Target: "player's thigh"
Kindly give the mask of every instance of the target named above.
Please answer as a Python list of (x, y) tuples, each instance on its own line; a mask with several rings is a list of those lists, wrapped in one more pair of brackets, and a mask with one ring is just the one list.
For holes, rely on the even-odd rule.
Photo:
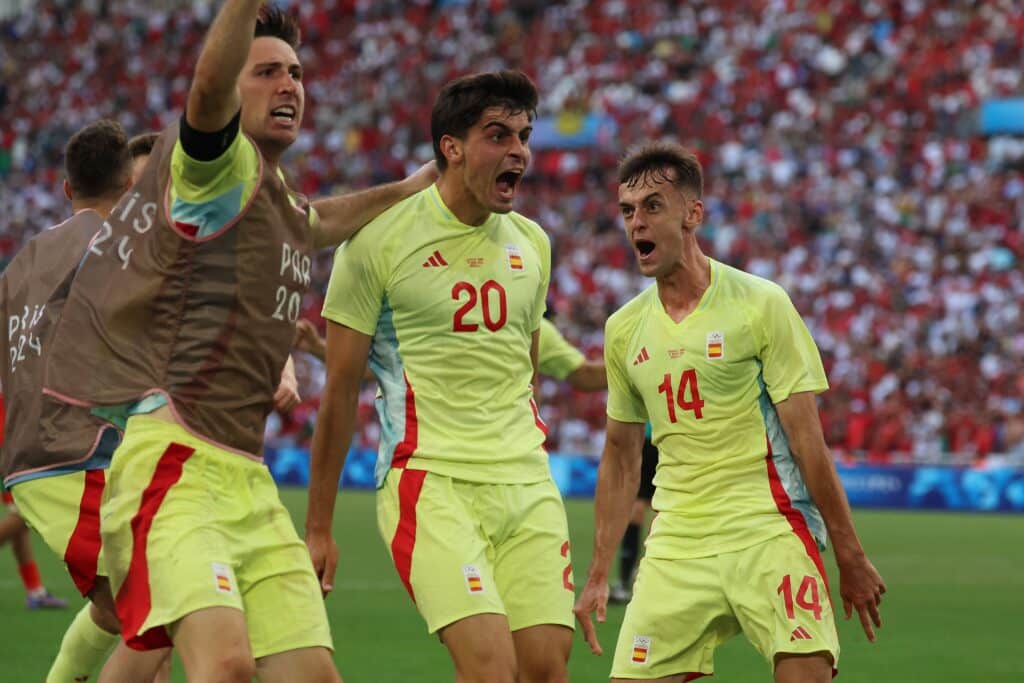
[(377, 495), (378, 526), (402, 583), (424, 618), (431, 633), (467, 617), (484, 614), (506, 615), (506, 611), (494, 577), (491, 551), (470, 504), (451, 478), (420, 470), (392, 469)]
[(93, 588), (98, 575), (105, 575), (105, 561), (100, 532), (100, 506), (105, 486), (105, 473), (99, 470), (70, 473), (27, 481), (15, 486), (12, 492), (21, 516), (39, 534), (50, 549), (65, 562), (67, 569), (80, 593), (85, 597)]
[(499, 614), (477, 614), (457, 620), (440, 629), (439, 634), (441, 641), (448, 649), (456, 669), (457, 680), (466, 682), (511, 683), (517, 680), (517, 667), (515, 647), (506, 616)]
[(244, 614), (240, 610), (213, 606), (190, 613), (170, 627), (175, 648), (184, 665), (187, 679), (201, 681), (211, 680), (240, 681), (251, 681), (256, 669), (249, 641)]
[(816, 548), (806, 545), (794, 534), (785, 534), (728, 556), (726, 589), (744, 633), (772, 667), (779, 657), (786, 654), (802, 655), (825, 652), (834, 666), (838, 664), (839, 646), (832, 606), (819, 554)]
[(612, 678), (650, 680), (675, 680), (681, 675), (713, 674), (713, 654), (718, 645), (740, 632), (722, 587), (717, 557), (673, 560), (645, 556), (640, 563), (632, 599), (627, 608), (617, 642), (612, 668)]
[(519, 673), (519, 681), (523, 683), (544, 682), (551, 683), (568, 680), (567, 666), (572, 646), (573, 629), (560, 625), (543, 624), (517, 630), (512, 633)]
[(781, 654), (777, 656), (774, 669), (774, 676), (776, 683), (830, 683), (833, 677), (834, 671), (830, 654), (826, 652), (808, 654)]
[(555, 484), (551, 480), (532, 484), (504, 486), (506, 511), (502, 524), (512, 528), (496, 542), (494, 562), (495, 579), (513, 631), (544, 624), (573, 628), (575, 623), (573, 615), (574, 589), (568, 528), (563, 501)]
[(201, 609), (220, 607), (242, 610), (242, 600), (235, 575), (235, 532), (231, 525), (248, 514), (252, 502), (244, 498), (246, 468), (258, 468), (257, 464), (193, 438), (180, 427), (149, 418), (131, 418), (124, 440), (113, 460), (108, 482), (102, 526), (107, 568), (124, 637), (135, 647), (155, 647), (167, 644), (166, 627)]
[(280, 500), (276, 486), (265, 467), (257, 467), (248, 472), (248, 490), (252, 497), (252, 513), (231, 528), (237, 565), (236, 572), (254, 656), (258, 659), (294, 651), (307, 651), (300, 658), (310, 661), (312, 666), (321, 659), (320, 650), (329, 654), (333, 647), (327, 615), (319, 583), (314, 572), (307, 548), (298, 535), (289, 513)]
[(297, 681), (312, 683), (341, 683), (342, 679), (335, 668), (331, 651), (321, 647), (314, 647), (288, 651), (256, 659), (256, 678), (262, 683), (290, 683)]

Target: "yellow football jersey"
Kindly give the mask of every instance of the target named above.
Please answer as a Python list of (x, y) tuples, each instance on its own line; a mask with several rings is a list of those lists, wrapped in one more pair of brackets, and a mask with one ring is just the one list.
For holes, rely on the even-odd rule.
[(791, 454), (774, 405), (796, 392), (823, 392), (828, 386), (816, 344), (784, 290), (779, 285), (711, 260), (711, 281), (697, 308), (678, 324), (668, 316), (659, 298), (655, 283), (610, 317), (606, 324), (605, 355), (609, 384), (607, 415), (621, 422), (652, 422), (652, 440), (660, 455), (653, 506), (659, 512), (648, 540), (647, 553), (657, 557), (698, 557), (738, 550), (794, 529), (824, 545), (825, 531), (820, 514), (811, 501)]
[(435, 185), (385, 211), (338, 249), (322, 316), (373, 337), (369, 364), (382, 389), (376, 405), (383, 431), (376, 470), (378, 487), (393, 466), (421, 469), (468, 481), (499, 483), (530, 483), (551, 477), (543, 447), (546, 431), (532, 398), (530, 345), (543, 315), (550, 276), (550, 242), (537, 224), (516, 213), (492, 214), (481, 227), (462, 224), (445, 205)]

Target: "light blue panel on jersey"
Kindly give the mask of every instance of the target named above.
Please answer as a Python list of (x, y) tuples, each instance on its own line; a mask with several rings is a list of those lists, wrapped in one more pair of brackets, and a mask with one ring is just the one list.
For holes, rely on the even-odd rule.
[(794, 459), (775, 407), (770, 398), (762, 376), (759, 372), (758, 381), (760, 389), (759, 404), (771, 448), (773, 462), (782, 484), (793, 506), (803, 517), (811, 533), (822, 551), (827, 545), (827, 533), (821, 514), (813, 503)]
[(403, 363), (399, 351), (399, 345), (393, 319), (393, 310), (385, 295), (372, 344), (369, 361), (370, 368), (377, 378), (380, 388), (375, 404), (381, 425), (381, 435), (374, 475), (377, 487), (381, 487), (390, 469), (396, 448), (404, 439), (406, 428), (406, 409), (405, 405), (406, 385)]
[(197, 237), (205, 237), (218, 231), (237, 217), (240, 211), (244, 185), (240, 183), (233, 188), (208, 201), (197, 203), (191, 203), (176, 197), (171, 208), (171, 216), (174, 221), (191, 225), (198, 226)]

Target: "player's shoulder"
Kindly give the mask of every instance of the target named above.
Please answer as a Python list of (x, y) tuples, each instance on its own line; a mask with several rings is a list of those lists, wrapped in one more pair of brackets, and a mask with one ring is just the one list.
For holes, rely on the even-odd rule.
[(782, 286), (771, 280), (720, 262), (715, 262), (719, 280), (718, 286), (726, 298), (742, 304), (747, 308), (759, 309), (762, 304), (782, 298), (788, 300), (788, 295)]
[(547, 232), (535, 221), (515, 211), (501, 215), (500, 219), (507, 230), (514, 234), (529, 240), (540, 248), (550, 250), (550, 238)]
[(394, 204), (379, 214), (365, 225), (341, 246), (346, 249), (370, 251), (380, 254), (391, 253), (409, 243), (408, 230), (414, 227), (426, 227), (427, 198), (425, 190), (414, 194)]
[(606, 339), (619, 336), (625, 331), (635, 329), (637, 322), (647, 314), (651, 307), (652, 301), (657, 298), (657, 283), (652, 283), (609, 316), (606, 322), (605, 331)]

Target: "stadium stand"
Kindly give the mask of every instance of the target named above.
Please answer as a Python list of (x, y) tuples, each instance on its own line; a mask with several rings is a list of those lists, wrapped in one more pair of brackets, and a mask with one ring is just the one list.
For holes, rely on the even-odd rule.
[[(300, 190), (314, 195), (393, 179), (430, 156), (428, 111), (440, 83), (465, 72), (508, 65), (523, 68), (537, 80), (543, 97), (532, 171), (520, 210), (550, 231), (555, 261), (549, 301), (559, 327), (591, 356), (600, 355), (605, 317), (643, 287), (620, 229), (615, 200), (614, 163), (627, 145), (643, 137), (673, 136), (696, 150), (706, 167), (708, 219), (703, 234), (712, 256), (782, 283), (806, 318), (822, 351), (832, 387), (820, 403), (828, 441), (843, 458), (881, 462), (897, 460), (973, 462), (995, 452), (1024, 455), (1024, 272), (1024, 146), (1019, 139), (980, 135), (976, 117), (984, 101), (1024, 94), (1024, 7), (1017, 1), (889, 0), (667, 2), (498, 0), (478, 1), (314, 0), (294, 4), (304, 23), (308, 105), (305, 130), (288, 165)], [(202, 32), (212, 16), (208, 2), (41, 1), (0, 24), (0, 268), (27, 238), (68, 212), (60, 190), (61, 147), (76, 127), (101, 116), (115, 116), (132, 134), (164, 127), (181, 111)], [(604, 397), (573, 393), (568, 386), (544, 380), (542, 391), (553, 450), (598, 454), (603, 436)], [(299, 364), (307, 400), (289, 417), (270, 420), (274, 441), (305, 443), (312, 432), (323, 371), (312, 361)], [(322, 253), (314, 268), (315, 287), (304, 303), (304, 315), (317, 321), (332, 257)], [(370, 386), (363, 394), (361, 446), (376, 443)]]

